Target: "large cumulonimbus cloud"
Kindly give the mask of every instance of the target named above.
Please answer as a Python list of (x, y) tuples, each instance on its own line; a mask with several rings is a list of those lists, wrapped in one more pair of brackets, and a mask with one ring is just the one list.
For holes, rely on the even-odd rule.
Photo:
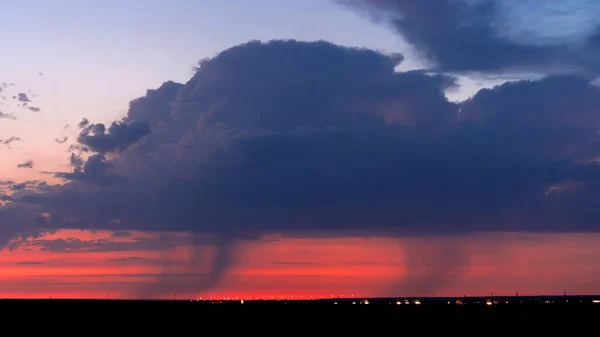
[[(5, 234), (42, 228), (128, 229), (189, 232), (217, 235), (220, 249), (214, 261), (214, 273), (202, 282), (201, 287), (212, 285), (227, 262), (233, 236), (253, 237), (275, 232), (317, 235), (341, 235), (387, 233), (439, 235), (479, 231), (576, 232), (599, 231), (597, 206), (600, 201), (600, 134), (600, 90), (586, 78), (574, 76), (551, 76), (535, 81), (517, 81), (481, 91), (465, 102), (453, 103), (446, 100), (445, 91), (456, 85), (451, 77), (419, 71), (395, 72), (402, 55), (387, 55), (370, 50), (347, 48), (324, 42), (273, 41), (268, 43), (252, 42), (227, 49), (215, 57), (202, 61), (195, 75), (185, 84), (169, 82), (131, 102), (128, 115), (108, 130), (86, 122), (78, 147), (92, 153), (86, 160), (75, 152), (70, 159), (74, 171), (54, 173), (69, 182), (55, 186), (41, 185), (15, 192), (0, 210), (0, 219)], [(458, 252), (450, 263), (464, 264), (464, 252)], [(447, 276), (443, 271), (432, 283), (437, 289)]]
[[(511, 82), (481, 91), (470, 100), (457, 104), (446, 101), (444, 91), (455, 84), (451, 78), (417, 71), (398, 73), (393, 68), (403, 59), (398, 55), (384, 55), (370, 50), (350, 49), (322, 42), (277, 41), (268, 43), (253, 42), (232, 48), (211, 59), (203, 61), (194, 77), (184, 85), (168, 82), (131, 103), (130, 111), (118, 128), (97, 135), (111, 140), (93, 142), (82, 136), (79, 141), (99, 152), (75, 166), (74, 172), (57, 174), (72, 181), (62, 186), (45, 186), (36, 192), (13, 196), (13, 204), (34, 204), (41, 211), (85, 227), (108, 228), (112, 224), (133, 229), (177, 230), (214, 233), (263, 233), (277, 231), (326, 231), (401, 230), (428, 233), (491, 230), (540, 231), (553, 230), (598, 231), (594, 206), (598, 198), (599, 115), (600, 91), (584, 79), (572, 76), (555, 76), (536, 81)], [(130, 129), (135, 136), (124, 135)]]
[(455, 72), (473, 71), (498, 72), (505, 70), (564, 73), (571, 72), (594, 76), (600, 76), (600, 20), (597, 15), (600, 10), (600, 2), (592, 0), (381, 0), (335, 0), (337, 2), (367, 14), (374, 20), (388, 25), (425, 55), (435, 61), (441, 70)]

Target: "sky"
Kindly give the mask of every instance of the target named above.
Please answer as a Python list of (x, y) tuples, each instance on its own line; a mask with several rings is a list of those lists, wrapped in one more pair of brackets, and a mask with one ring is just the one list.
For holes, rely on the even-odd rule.
[(600, 135), (600, 29), (599, 4), (591, 0), (451, 0), (159, 1), (45, 1), (0, 2), (0, 21), (5, 32), (0, 59), (0, 256), (0, 297), (178, 297), (407, 296), (451, 295), (596, 293), (600, 292), (598, 268), (600, 184), (598, 142)]

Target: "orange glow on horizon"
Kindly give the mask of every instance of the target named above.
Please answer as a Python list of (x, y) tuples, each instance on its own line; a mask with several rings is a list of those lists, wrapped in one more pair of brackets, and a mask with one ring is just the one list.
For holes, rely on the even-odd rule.
[[(143, 239), (153, 239), (152, 233), (134, 233), (130, 236), (112, 237), (112, 233), (65, 230), (38, 239), (22, 249), (0, 253), (0, 298), (131, 298), (136, 296), (136, 290), (159, 280), (164, 283), (161, 298), (201, 298), (280, 299), (334, 298), (353, 295), (357, 297), (384, 296), (463, 296), (488, 295), (492, 290), (496, 295), (531, 294), (561, 294), (566, 290), (569, 294), (599, 293), (600, 235), (556, 234), (513, 234), (509, 233), (479, 234), (453, 239), (452, 248), (460, 247), (468, 256), (468, 264), (454, 268), (434, 267), (433, 271), (443, 270), (450, 275), (443, 286), (432, 288), (415, 288), (430, 278), (426, 267), (440, 262), (438, 253), (446, 251), (437, 247), (441, 238), (412, 238), (408, 239), (386, 238), (266, 238), (262, 240), (241, 242), (234, 248), (233, 263), (216, 286), (205, 292), (193, 290), (195, 282), (200, 283), (202, 273), (207, 273), (213, 251), (210, 245), (196, 251), (201, 257), (196, 267), (185, 266), (192, 251), (191, 247), (184, 245), (158, 250), (153, 246), (145, 248)], [(46, 251), (57, 247), (49, 244), (44, 252), (39, 245), (75, 238), (98, 251)], [(117, 242), (109, 247), (101, 246), (108, 242)], [(415, 268), (411, 255), (418, 257)], [(410, 246), (415, 253), (406, 256)]]

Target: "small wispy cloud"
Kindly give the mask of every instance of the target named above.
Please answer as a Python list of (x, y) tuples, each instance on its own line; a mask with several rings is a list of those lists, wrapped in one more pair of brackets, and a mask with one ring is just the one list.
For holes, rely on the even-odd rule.
[(55, 138), (55, 142), (60, 143), (58, 144), (62, 144), (65, 143), (68, 139), (68, 137), (66, 136), (62, 138)]
[(5, 113), (1, 111), (0, 112), (0, 119), (2, 118), (15, 120), (17, 119), (14, 115), (14, 114), (9, 113)]
[(0, 139), (0, 144), (10, 146), (13, 142), (20, 141), (22, 140), (18, 137), (13, 136), (6, 139)]
[(34, 162), (31, 160), (26, 160), (26, 161), (22, 163), (17, 165), (18, 168), (33, 168)]

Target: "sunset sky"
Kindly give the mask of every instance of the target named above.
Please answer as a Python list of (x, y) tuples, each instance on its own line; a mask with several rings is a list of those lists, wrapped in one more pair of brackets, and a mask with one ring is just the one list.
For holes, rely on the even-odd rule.
[(0, 282), (0, 297), (186, 298), (213, 297), (429, 296), (448, 295), (600, 293), (600, 16), (600, 3), (592, 0), (371, 0), (77, 1), (26, 0), (0, 3), (0, 20), (3, 33), (0, 57)]

